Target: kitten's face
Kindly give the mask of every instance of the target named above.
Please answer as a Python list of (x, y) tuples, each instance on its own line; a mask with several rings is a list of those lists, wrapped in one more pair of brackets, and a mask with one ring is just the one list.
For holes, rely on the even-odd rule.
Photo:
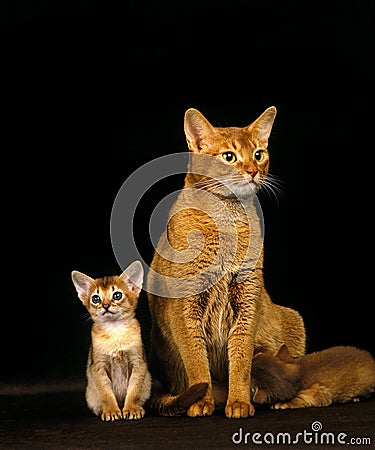
[[(246, 198), (257, 192), (265, 181), (269, 170), (268, 138), (270, 133), (276, 112), (276, 108), (272, 107), (266, 110), (258, 119), (248, 126), (243, 128), (233, 127), (220, 128), (214, 127), (197, 111), (193, 109), (188, 110), (185, 115), (185, 131), (189, 148), (193, 152), (192, 161), (192, 172), (208, 175), (199, 178), (196, 182), (196, 187), (226, 196), (232, 195), (241, 198)], [(215, 157), (215, 160), (207, 158), (199, 158), (199, 155), (209, 155)]]
[(118, 320), (125, 320), (133, 317), (142, 285), (144, 272), (140, 261), (135, 261), (120, 275), (110, 276), (94, 279), (80, 272), (76, 271), (72, 271), (72, 280), (80, 299), (90, 314), (94, 322), (109, 323)]
[(82, 301), (86, 307), (94, 321), (114, 321), (120, 319), (125, 319), (133, 316), (137, 301), (137, 297), (134, 292), (130, 291), (123, 279), (116, 276), (113, 276), (95, 279), (85, 297)]

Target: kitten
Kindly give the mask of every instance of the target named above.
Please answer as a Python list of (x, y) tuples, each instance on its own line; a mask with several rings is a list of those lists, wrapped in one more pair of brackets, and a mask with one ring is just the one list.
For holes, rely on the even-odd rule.
[[(275, 352), (283, 342), (287, 343), (295, 357), (305, 353), (305, 330), (302, 316), (293, 309), (275, 304), (271, 300), (264, 285), (262, 224), (255, 193), (263, 186), (271, 188), (272, 178), (268, 175), (270, 158), (267, 147), (276, 112), (276, 107), (269, 107), (252, 123), (245, 127), (215, 127), (196, 109), (188, 109), (185, 114), (184, 130), (190, 153), (189, 165), (183, 188), (170, 212), (168, 224), (158, 243), (147, 278), (147, 290), (152, 321), (150, 370), (163, 386), (166, 399), (170, 395), (178, 395), (195, 384), (207, 383), (208, 387), (204, 397), (191, 405), (186, 412), (188, 416), (209, 416), (224, 400), (226, 416), (230, 418), (247, 417), (255, 413), (250, 396), (250, 373), (254, 349), (261, 347)], [(160, 412), (161, 394), (151, 402), (154, 408)]]
[(78, 271), (72, 271), (72, 279), (77, 292), (80, 299), (90, 314), (93, 321), (91, 332), (91, 343), (86, 370), (87, 378), (86, 397), (87, 405), (94, 414), (101, 417), (102, 421), (112, 421), (120, 419), (141, 419), (145, 413), (143, 406), (150, 396), (151, 386), (151, 376), (146, 362), (144, 348), (141, 336), (141, 327), (135, 315), (135, 311), (142, 286), (144, 273), (142, 265), (139, 261), (134, 261), (118, 276), (107, 276), (102, 278), (94, 279)]
[(271, 403), (273, 409), (280, 409), (327, 406), (334, 403), (344, 403), (352, 401), (357, 401), (362, 397), (368, 397), (375, 389), (375, 360), (368, 351), (349, 346), (338, 346), (315, 352), (302, 357), (296, 358), (291, 357), (287, 347), (284, 343), (277, 353), (269, 352), (261, 352), (255, 355), (253, 359), (251, 382), (252, 388), (254, 392), (253, 401), (259, 403)]

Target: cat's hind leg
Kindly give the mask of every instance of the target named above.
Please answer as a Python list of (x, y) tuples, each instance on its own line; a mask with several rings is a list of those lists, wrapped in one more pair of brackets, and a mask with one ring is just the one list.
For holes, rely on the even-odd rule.
[(325, 386), (316, 383), (309, 388), (300, 391), (297, 396), (286, 402), (277, 402), (270, 407), (273, 409), (290, 409), (310, 407), (316, 407), (329, 406), (332, 402), (331, 394)]

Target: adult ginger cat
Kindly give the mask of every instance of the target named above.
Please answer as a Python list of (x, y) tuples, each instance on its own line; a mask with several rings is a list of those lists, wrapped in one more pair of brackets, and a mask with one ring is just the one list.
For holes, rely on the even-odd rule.
[[(243, 418), (255, 414), (250, 395), (250, 375), (254, 349), (277, 351), (282, 343), (287, 343), (293, 356), (302, 356), (305, 351), (305, 330), (303, 320), (297, 311), (273, 303), (265, 289), (263, 275), (263, 241), (261, 216), (255, 193), (269, 182), (268, 172), (270, 159), (267, 147), (276, 112), (276, 107), (269, 107), (252, 123), (245, 127), (214, 127), (197, 109), (188, 109), (185, 114), (184, 127), (190, 158), (184, 185), (170, 212), (166, 232), (160, 237), (147, 278), (147, 290), (152, 321), (150, 363), (150, 369), (163, 386), (166, 398), (171, 395), (177, 395), (196, 384), (207, 383), (208, 387), (204, 396), (187, 408), (187, 416), (211, 416), (216, 406), (224, 406), (227, 418)], [(151, 405), (162, 415), (163, 394), (151, 398)]]
[(298, 358), (292, 358), (286, 345), (283, 344), (277, 353), (269, 352), (260, 352), (254, 356), (252, 367), (251, 384), (254, 391), (253, 401), (257, 403), (270, 403), (273, 409), (281, 409), (328, 406), (334, 403), (346, 403), (370, 396), (375, 390), (375, 360), (368, 351), (351, 346), (337, 346), (314, 352)]
[(72, 271), (72, 280), (80, 299), (89, 312), (93, 322), (91, 330), (91, 344), (88, 357), (86, 372), (87, 376), (86, 397), (87, 405), (94, 414), (100, 416), (103, 421), (111, 421), (121, 419), (141, 419), (145, 413), (143, 406), (150, 396), (151, 388), (151, 375), (148, 369), (141, 334), (140, 324), (135, 316), (135, 311), (142, 286), (144, 273), (142, 265), (139, 261), (135, 261), (118, 276), (110, 276), (94, 279), (78, 271)]

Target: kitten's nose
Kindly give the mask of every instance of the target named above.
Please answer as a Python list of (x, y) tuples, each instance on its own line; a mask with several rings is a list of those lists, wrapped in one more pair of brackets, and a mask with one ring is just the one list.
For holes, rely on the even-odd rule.
[(104, 303), (102, 304), (103, 308), (108, 309), (110, 306), (110, 304), (106, 303)]

